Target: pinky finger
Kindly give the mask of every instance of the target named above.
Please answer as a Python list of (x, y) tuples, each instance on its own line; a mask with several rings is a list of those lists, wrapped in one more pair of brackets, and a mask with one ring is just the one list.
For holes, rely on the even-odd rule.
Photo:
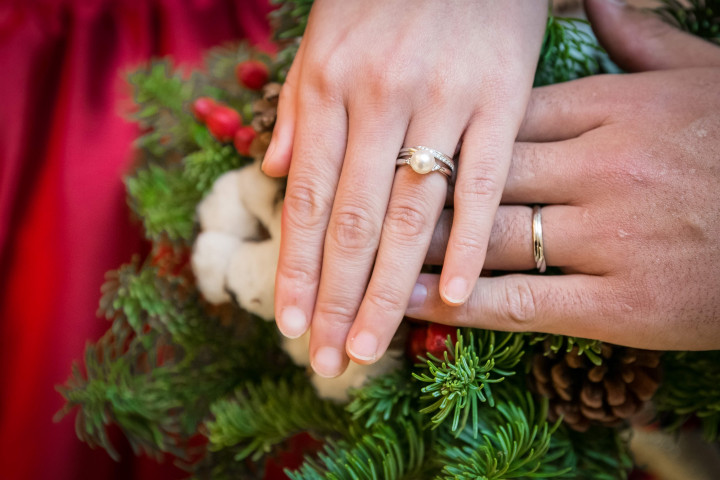
[(296, 115), (297, 83), (303, 59), (303, 43), (299, 49), (282, 87), (278, 103), (276, 118), (271, 141), (268, 147), (261, 167), (264, 173), (272, 177), (282, 177), (288, 175), (291, 161), (294, 138)]
[(466, 303), (459, 306), (449, 306), (443, 302), (438, 293), (439, 276), (429, 274), (422, 274), (414, 291), (427, 292), (424, 298), (414, 297), (405, 314), (411, 318), (458, 326), (508, 331), (553, 333), (595, 339), (623, 344), (636, 343), (638, 347), (648, 346), (653, 341), (647, 331), (639, 331), (642, 323), (620, 322), (616, 320), (627, 315), (633, 309), (614, 294), (608, 278), (583, 274), (551, 276), (516, 274), (487, 278), (479, 278), (474, 290)]

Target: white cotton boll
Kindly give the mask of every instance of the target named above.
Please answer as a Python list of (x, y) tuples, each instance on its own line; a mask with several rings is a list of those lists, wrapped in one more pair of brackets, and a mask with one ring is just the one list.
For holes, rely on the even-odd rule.
[(202, 231), (218, 231), (228, 233), (240, 239), (255, 237), (259, 230), (259, 224), (257, 218), (247, 209), (242, 200), (241, 183), (239, 179), (244, 169), (230, 171), (219, 177), (215, 182), (211, 190), (197, 206), (197, 213)]
[(225, 289), (225, 276), (233, 254), (240, 245), (240, 240), (231, 235), (221, 232), (203, 232), (196, 238), (191, 258), (191, 264), (198, 288), (207, 301), (214, 304), (221, 304), (231, 300)]
[(280, 182), (266, 175), (261, 171), (259, 162), (256, 162), (240, 170), (237, 177), (241, 201), (245, 208), (264, 225), (268, 230), (277, 210), (276, 203), (278, 192), (280, 188)]
[(227, 274), (227, 287), (232, 291), (241, 307), (267, 320), (274, 320), (274, 294), (275, 274), (277, 267), (279, 251), (279, 242), (274, 240), (267, 240), (258, 242), (244, 241), (238, 246), (232, 256)]
[(348, 389), (361, 387), (368, 379), (385, 374), (396, 369), (400, 366), (401, 362), (398, 357), (400, 353), (394, 352), (388, 352), (374, 364), (368, 365), (361, 365), (351, 361), (343, 374), (334, 378), (325, 378), (313, 373), (311, 381), (317, 391), (319, 397), (325, 399), (330, 399), (340, 401), (348, 401)]
[(309, 346), (310, 334), (309, 329), (306, 333), (299, 337), (294, 339), (288, 338), (283, 336), (281, 345), (283, 350), (287, 353), (296, 365), (306, 367), (310, 365)]

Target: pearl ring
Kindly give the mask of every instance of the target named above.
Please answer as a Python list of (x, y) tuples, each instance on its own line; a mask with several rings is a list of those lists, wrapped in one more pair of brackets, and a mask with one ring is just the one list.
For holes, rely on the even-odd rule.
[(436, 150), (423, 146), (414, 146), (416, 147), (402, 148), (400, 151), (396, 162), (396, 166), (409, 165), (416, 173), (423, 174), (434, 172), (438, 172), (448, 177), (451, 177), (455, 167), (453, 160), (448, 156)]

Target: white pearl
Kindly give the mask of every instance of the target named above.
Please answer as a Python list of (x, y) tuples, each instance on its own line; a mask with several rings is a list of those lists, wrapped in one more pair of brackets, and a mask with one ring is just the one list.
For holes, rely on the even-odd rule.
[(431, 153), (423, 151), (417, 151), (412, 154), (409, 163), (412, 169), (416, 172), (420, 174), (426, 174), (432, 171), (436, 164), (435, 158)]

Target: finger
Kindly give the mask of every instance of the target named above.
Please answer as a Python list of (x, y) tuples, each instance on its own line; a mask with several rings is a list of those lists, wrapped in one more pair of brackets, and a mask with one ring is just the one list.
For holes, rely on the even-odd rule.
[(565, 140), (577, 137), (602, 125), (608, 120), (608, 112), (613, 111), (613, 107), (626, 102), (626, 95), (623, 90), (624, 75), (598, 75), (559, 84), (536, 88), (532, 90), (524, 118), (517, 135), (517, 140), (523, 142), (547, 142)]
[[(349, 334), (346, 349), (351, 358), (359, 363), (372, 363), (383, 355), (401, 321), (423, 263), (432, 234), (443, 204), (448, 178), (440, 173), (417, 174), (410, 166), (400, 166), (396, 173), (391, 197), (384, 220), (377, 258), (370, 282), (359, 310), (357, 318)], [(453, 121), (440, 121), (436, 119), (457, 117), (454, 111), (445, 115), (433, 116), (423, 114), (415, 115), (411, 121), (406, 138), (405, 146), (427, 145), (442, 152), (451, 152), (457, 142), (464, 125), (462, 120), (457, 118)]]
[(410, 305), (407, 311), (408, 317), (451, 325), (507, 331), (533, 331), (567, 335), (611, 341), (620, 338), (620, 330), (632, 328), (630, 324), (613, 325), (613, 320), (628, 313), (629, 306), (614, 289), (609, 278), (581, 274), (552, 276), (517, 274), (479, 279), (471, 296), (464, 305), (452, 308), (443, 302), (437, 293), (439, 279), (437, 275), (422, 274), (418, 280), (419, 288), (428, 293), (425, 298), (416, 297), (417, 303)]
[(488, 116), (471, 121), (463, 137), (454, 196), (455, 215), (440, 283), (441, 296), (448, 304), (457, 305), (464, 303), (470, 293), (483, 265), (494, 215), (499, 203), (509, 167), (513, 146), (513, 141), (517, 127), (513, 126), (510, 119), (500, 120), (494, 116)]
[[(595, 274), (604, 273), (602, 262), (595, 257), (588, 258), (588, 253), (593, 250), (587, 246), (596, 244), (596, 229), (582, 208), (558, 205), (550, 205), (541, 208), (543, 244), (547, 266), (560, 267)], [(490, 236), (484, 270), (519, 271), (533, 270), (535, 265), (532, 236), (532, 208), (525, 206), (501, 206), (497, 210)], [(440, 265), (444, 264), (450, 230), (452, 225), (452, 210), (443, 210), (435, 228), (425, 261), (429, 265)]]
[[(583, 137), (559, 142), (538, 143), (518, 142), (514, 144), (511, 163), (500, 203), (507, 204), (576, 204), (599, 184), (596, 178), (594, 160), (596, 148), (591, 140), (596, 132), (590, 132)], [(449, 207), (454, 205), (452, 193), (447, 193), (445, 206)], [(451, 181), (447, 190), (455, 192)]]
[(283, 207), (281, 243), (276, 279), (275, 309), (277, 325), (282, 333), (292, 339), (303, 334), (308, 327), (312, 316), (319, 280), (325, 234), (336, 189), (346, 143), (346, 112), (344, 106), (316, 92), (306, 92), (298, 101), (299, 113), (296, 134), (293, 147), (293, 155)]
[(620, 3), (601, 0), (585, 0), (585, 7), (592, 26), (600, 42), (606, 49), (612, 60), (626, 71), (643, 71), (698, 67), (720, 66), (720, 48), (707, 41), (680, 30), (664, 21), (655, 13), (644, 12)]
[(302, 62), (305, 42), (302, 42), (280, 92), (276, 116), (276, 121), (273, 129), (271, 141), (268, 147), (261, 167), (264, 173), (273, 177), (282, 177), (288, 175), (292, 154), (292, 150), (296, 120), (297, 83)]
[(375, 258), (392, 185), (395, 168), (395, 159), (402, 143), (407, 123), (404, 113), (378, 113), (375, 107), (356, 106), (350, 113), (348, 146), (325, 242), (321, 279), (312, 324), (310, 347), (313, 368), (320, 376), (331, 377), (341, 374), (345, 367), (345, 342), (351, 326), (356, 317)]

